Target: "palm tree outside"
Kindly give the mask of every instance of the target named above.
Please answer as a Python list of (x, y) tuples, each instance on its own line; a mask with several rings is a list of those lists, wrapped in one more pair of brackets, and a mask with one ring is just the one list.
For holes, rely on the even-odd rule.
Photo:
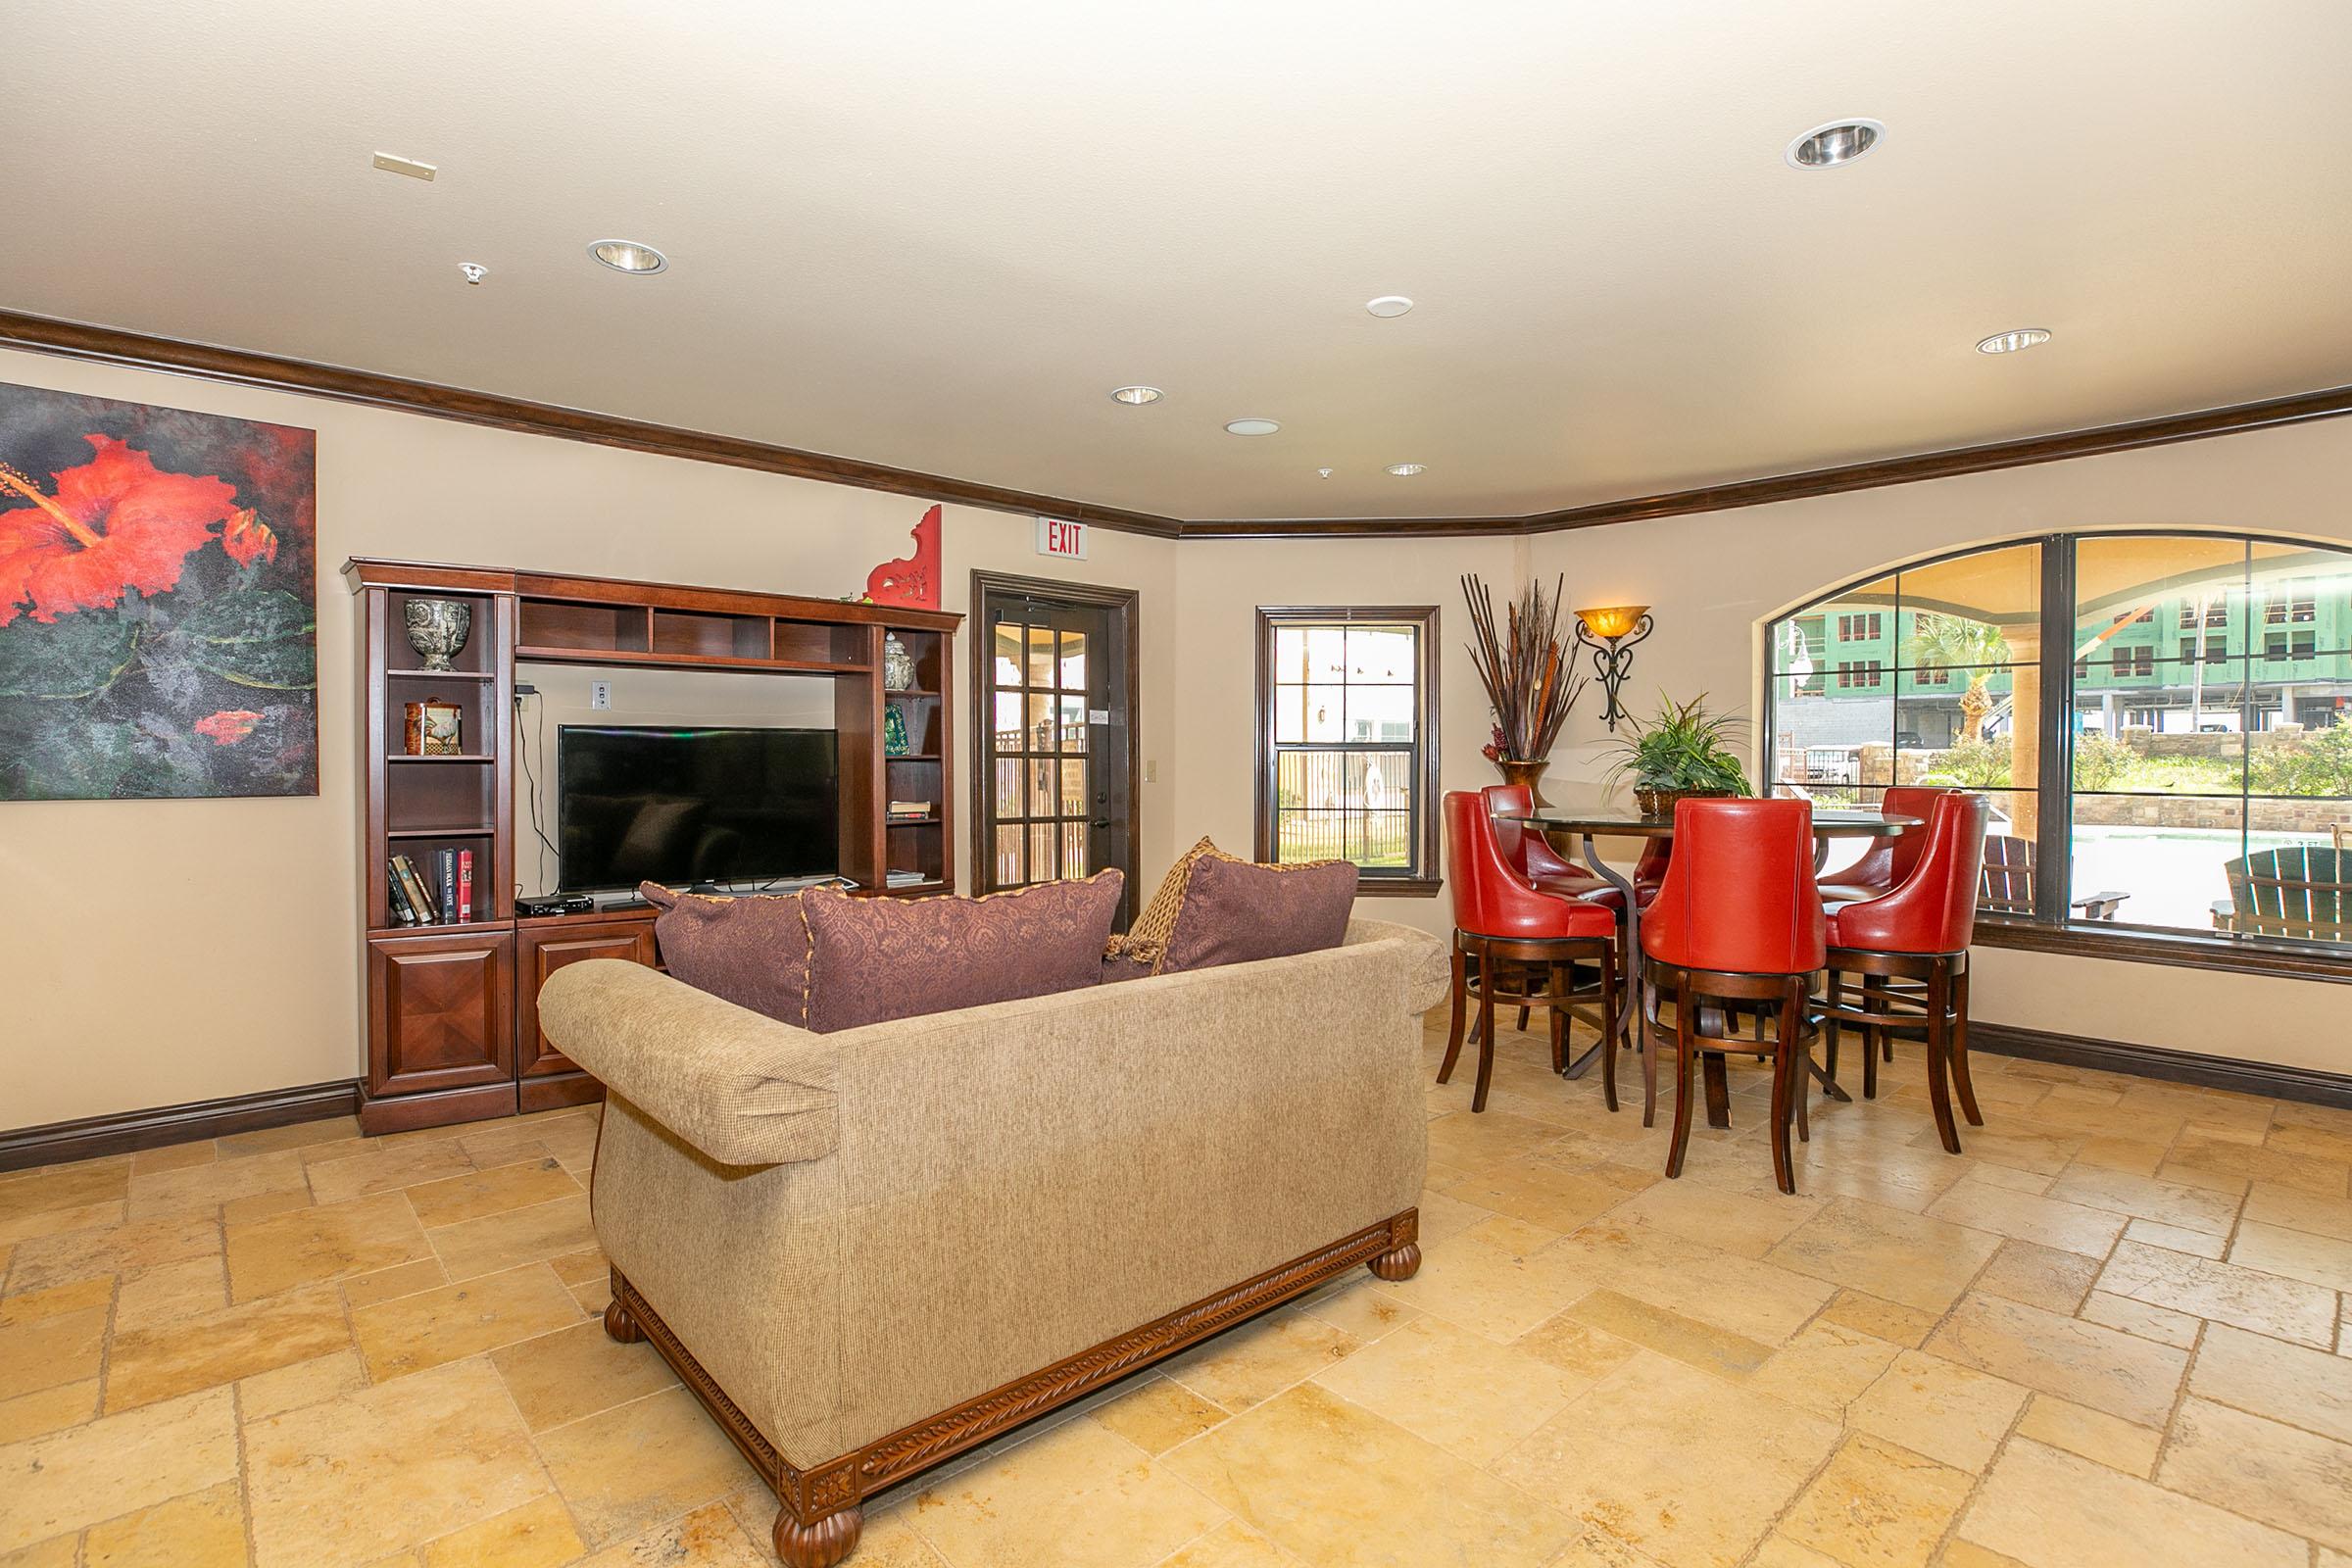
[(1941, 612), (1922, 611), (1914, 616), (1911, 661), (1913, 667), (1965, 669), (1971, 682), (1958, 699), (1962, 725), (1961, 740), (1981, 739), (1984, 722), (1995, 705), (1988, 686), (1997, 669), (1990, 667), (2008, 662), (2010, 649), (1999, 629), (1990, 623)]

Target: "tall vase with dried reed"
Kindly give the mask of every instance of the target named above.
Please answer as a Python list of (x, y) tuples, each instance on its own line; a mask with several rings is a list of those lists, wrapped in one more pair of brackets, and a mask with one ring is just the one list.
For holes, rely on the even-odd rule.
[(1547, 594), (1539, 582), (1531, 582), (1498, 617), (1491, 588), (1474, 573), (1461, 579), (1475, 636), (1468, 648), (1494, 714), (1494, 739), (1482, 750), (1511, 783), (1528, 785), (1537, 804), (1544, 805), (1539, 785), (1553, 743), (1588, 679), (1575, 672), (1575, 660), (1559, 634), (1564, 575)]

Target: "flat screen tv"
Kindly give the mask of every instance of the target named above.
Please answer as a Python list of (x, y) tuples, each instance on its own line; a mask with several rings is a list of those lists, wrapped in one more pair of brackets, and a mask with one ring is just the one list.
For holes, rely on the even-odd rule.
[(560, 892), (628, 889), (648, 879), (673, 887), (757, 884), (838, 873), (839, 768), (835, 732), (799, 728), (586, 726), (563, 725), (558, 734), (557, 808)]

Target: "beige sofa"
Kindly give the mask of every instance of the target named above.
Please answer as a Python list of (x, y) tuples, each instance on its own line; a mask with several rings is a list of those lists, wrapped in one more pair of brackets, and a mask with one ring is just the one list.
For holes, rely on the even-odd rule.
[(1445, 953), (1436, 938), (1400, 926), (1357, 920), (1339, 949), (815, 1035), (779, 1023), (625, 961), (586, 961), (559, 970), (539, 996), (541, 1026), (610, 1091), (593, 1182), (594, 1225), (613, 1270), (607, 1329), (618, 1340), (651, 1339), (777, 1491), (776, 1552), (792, 1568), (829, 1568), (856, 1547), (863, 1497), (1362, 1263), (1386, 1279), (1412, 1274), (1426, 1152), (1419, 1015), (1446, 994)]

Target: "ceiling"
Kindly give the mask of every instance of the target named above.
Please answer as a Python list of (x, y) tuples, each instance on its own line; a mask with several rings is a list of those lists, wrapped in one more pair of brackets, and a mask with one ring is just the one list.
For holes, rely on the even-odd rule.
[[(1191, 519), (1504, 515), (2122, 421), (2352, 382), (2352, 126), (2342, 97), (2352, 11), (2338, 0), (1982, 0), (1967, 6), (1827, 7), (1814, 0), (1640, 4), (1090, 3), (682, 4), (85, 0), (11, 8), (0, 145), (12, 223), (0, 307), (420, 379)], [(1846, 168), (1798, 173), (1781, 160), (1793, 134), (1856, 115), (1886, 122), (1884, 145)], [(663, 248), (669, 270), (633, 278), (595, 266), (584, 246), (614, 235)], [(1987, 358), (1974, 341), (2024, 324), (2055, 332), (2046, 348)], [(370, 169), (378, 150), (439, 165), (431, 184)], [(1221, 428), (1245, 415), (1281, 420), (1280, 434), (1247, 440)], [(1419, 302), (1407, 317), (1374, 319), (1363, 303), (1396, 292)], [(1140, 410), (1106, 397), (1130, 381), (1168, 391)]]

